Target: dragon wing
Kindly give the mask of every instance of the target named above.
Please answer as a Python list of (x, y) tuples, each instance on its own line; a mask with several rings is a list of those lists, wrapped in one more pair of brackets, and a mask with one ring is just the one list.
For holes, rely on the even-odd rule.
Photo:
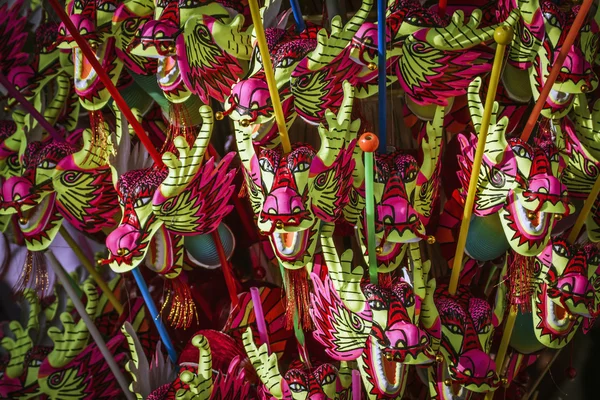
[[(182, 77), (185, 84), (207, 105), (212, 97), (221, 102), (225, 102), (225, 96), (230, 92), (231, 86), (236, 82), (243, 71), (236, 57), (224, 51), (215, 40), (213, 34), (209, 29), (208, 24), (216, 20), (212, 16), (196, 15), (189, 18), (182, 33), (177, 39), (177, 54), (180, 61)], [(239, 14), (234, 22), (239, 25), (244, 18)]]
[(226, 155), (215, 168), (213, 158), (205, 162), (187, 188), (177, 195), (160, 201), (153, 201), (153, 210), (158, 219), (164, 220), (165, 227), (171, 231), (182, 234), (201, 234), (213, 231), (227, 214), (234, 208), (227, 204), (234, 191), (233, 179), (235, 175), (235, 170), (227, 170), (235, 154), (233, 152)]
[(370, 333), (372, 323), (369, 315), (363, 315), (350, 311), (343, 303), (328, 275), (323, 281), (313, 272), (310, 276), (314, 286), (314, 292), (310, 294), (312, 306), (310, 312), (315, 325), (314, 338), (324, 346), (326, 353), (335, 359), (343, 361), (355, 360), (361, 356)]

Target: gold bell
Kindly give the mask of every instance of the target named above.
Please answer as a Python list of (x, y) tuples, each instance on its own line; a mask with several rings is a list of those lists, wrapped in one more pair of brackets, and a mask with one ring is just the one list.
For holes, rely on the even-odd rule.
[(244, 119), (240, 121), (240, 125), (243, 127), (248, 127), (250, 125), (250, 121), (246, 119)]
[(96, 265), (100, 267), (101, 266), (103, 265), (104, 261), (104, 259), (100, 258), (96, 260)]
[(583, 84), (580, 88), (580, 89), (582, 93), (586, 93), (589, 92), (590, 88), (588, 85)]
[(375, 63), (371, 62), (367, 64), (367, 68), (372, 71), (376, 70), (377, 69), (377, 65)]
[(123, 248), (119, 248), (117, 251), (117, 255), (122, 256), (124, 255), (126, 250)]
[(447, 386), (451, 386), (452, 384), (452, 380), (450, 379), (446, 379), (445, 381), (444, 379), (444, 384)]
[(19, 223), (22, 224), (27, 224), (28, 220), (28, 218), (22, 217), (20, 218), (19, 219)]
[(170, 46), (169, 44), (168, 51), (171, 53), (175, 51), (175, 45), (171, 44)]
[(224, 119), (224, 115), (223, 112), (219, 111), (218, 110), (215, 114), (215, 119), (219, 121)]
[(531, 220), (533, 220), (535, 217), (537, 215), (533, 212), (527, 212), (527, 217)]
[(90, 47), (92, 50), (96, 50), (98, 46), (97, 45), (96, 43), (90, 43)]
[(558, 221), (562, 220), (563, 216), (562, 214), (555, 214), (555, 220)]
[(390, 353), (386, 353), (385, 356), (388, 361), (392, 361), (393, 359), (393, 355)]
[(284, 226), (283, 222), (281, 221), (277, 221), (276, 224), (277, 229), (282, 229)]
[(4, 105), (3, 110), (6, 112), (10, 111), (10, 107), (9, 106), (5, 106)]
[(509, 384), (508, 378), (504, 377), (501, 378), (501, 383), (504, 387), (508, 387), (508, 382)]
[(444, 358), (442, 354), (441, 353), (437, 353), (439, 354), (436, 354), (435, 358), (435, 362), (438, 363), (442, 363), (444, 360)]
[(377, 254), (381, 254), (383, 251), (383, 247), (379, 246), (377, 246), (375, 250)]
[(436, 238), (432, 235), (431, 235), (427, 237), (427, 242), (428, 244), (432, 244), (436, 243)]
[(575, 321), (577, 318), (577, 316), (572, 314), (570, 314), (569, 313), (568, 318), (571, 321)]

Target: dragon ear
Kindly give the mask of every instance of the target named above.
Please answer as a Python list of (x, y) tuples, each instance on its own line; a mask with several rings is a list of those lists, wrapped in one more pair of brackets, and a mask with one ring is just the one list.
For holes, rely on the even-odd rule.
[(224, 23), (220, 21), (216, 20), (213, 23), (212, 32), (214, 40), (218, 44), (220, 48), (239, 59), (250, 60), (253, 54), (252, 39), (252, 28), (242, 31), (245, 19), (242, 14), (238, 14), (228, 23)]
[(266, 29), (269, 28), (273, 28), (277, 27), (277, 17), (281, 8), (282, 0), (266, 0), (264, 7), (261, 8), (261, 15), (263, 23), (263, 27)]
[[(199, 359), (197, 373), (195, 374), (189, 371), (183, 371), (180, 375), (181, 381), (189, 385), (189, 391), (195, 395), (193, 399), (210, 399), (212, 394), (214, 382), (212, 376), (212, 357), (210, 347), (207, 339), (205, 336), (198, 334), (192, 338), (192, 345), (198, 349), (199, 353)], [(181, 391), (178, 391), (177, 398), (180, 398)]]

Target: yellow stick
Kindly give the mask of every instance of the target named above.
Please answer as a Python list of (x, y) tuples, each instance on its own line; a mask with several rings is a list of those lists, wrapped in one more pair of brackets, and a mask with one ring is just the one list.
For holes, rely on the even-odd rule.
[(600, 192), (600, 174), (594, 184), (591, 191), (582, 208), (573, 228), (572, 229), (568, 237), (568, 241), (571, 245), (576, 241), (588, 215), (591, 211), (592, 207)]
[[(511, 305), (510, 311), (505, 324), (504, 332), (497, 355), (495, 359), (496, 366), (496, 370), (500, 375), (504, 362), (514, 327), (518, 310), (516, 305)], [(488, 391), (485, 397), (485, 400), (489, 400), (493, 399), (494, 393), (493, 391)]]
[(513, 29), (509, 26), (504, 25), (497, 28), (494, 35), (497, 46), (488, 89), (478, 140), (478, 144), (473, 162), (469, 185), (456, 249), (449, 288), (449, 294), (455, 295), (462, 266), (462, 261), (472, 213), (484, 149), (489, 127), (492, 111), (502, 67), (505, 50), (507, 45), (511, 42), (513, 34)]
[(116, 310), (121, 315), (123, 311), (123, 307), (110, 289), (107, 284), (101, 276), (96, 270), (90, 261), (85, 255), (77, 243), (63, 226), (59, 229), (60, 234), (71, 248), (82, 264), (93, 278), (96, 283), (106, 295), (108, 299)]
[(291, 150), (291, 146), (287, 130), (286, 123), (277, 87), (275, 80), (273, 67), (271, 61), (263, 25), (260, 15), (259, 7), (256, 0), (249, 0), (249, 5), (260, 52), (271, 99), (284, 153), (288, 154)]

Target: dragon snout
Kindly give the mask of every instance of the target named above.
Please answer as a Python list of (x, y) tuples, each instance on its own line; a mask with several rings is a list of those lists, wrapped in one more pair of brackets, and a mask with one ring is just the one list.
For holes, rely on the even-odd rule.
[(478, 349), (471, 349), (461, 355), (454, 370), (453, 380), (463, 385), (470, 390), (476, 391), (480, 388), (488, 386), (492, 387), (497, 385), (498, 379), (495, 363), (488, 354)]
[(13, 205), (29, 195), (32, 190), (32, 186), (31, 182), (24, 178), (20, 177), (10, 177), (2, 186), (2, 190), (1, 194), (2, 202), (8, 204), (13, 204)]
[(301, 196), (294, 190), (287, 187), (283, 187), (274, 190), (266, 197), (263, 207), (263, 213), (277, 215), (291, 215), (303, 212), (305, 209)]
[(134, 227), (128, 224), (121, 225), (107, 236), (106, 243), (107, 247), (113, 256), (122, 256), (131, 252), (137, 248), (139, 239), (141, 235), (139, 231)]

